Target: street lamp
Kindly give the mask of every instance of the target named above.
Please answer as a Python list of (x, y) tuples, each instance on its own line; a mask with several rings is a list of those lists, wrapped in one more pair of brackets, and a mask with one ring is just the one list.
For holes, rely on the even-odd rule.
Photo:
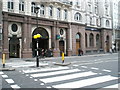
[[(37, 42), (37, 49), (36, 62), (36, 66), (39, 67), (39, 56), (38, 58), (39, 54), (38, 52), (39, 46), (38, 47), (39, 39), (39, 38), (43, 37), (39, 34), (37, 34), (33, 36), (34, 40), (35, 38)], [(38, 28), (38, 16), (39, 10), (40, 8), (36, 6), (34, 9), (35, 9), (36, 16), (36, 20), (37, 30)]]
[(39, 41), (38, 43), (39, 39), (39, 38), (43, 37), (39, 34), (37, 34), (32, 37), (37, 40), (37, 51), (36, 62), (36, 66), (39, 67), (39, 58), (38, 55), (39, 57), (38, 49), (39, 49), (38, 45)]

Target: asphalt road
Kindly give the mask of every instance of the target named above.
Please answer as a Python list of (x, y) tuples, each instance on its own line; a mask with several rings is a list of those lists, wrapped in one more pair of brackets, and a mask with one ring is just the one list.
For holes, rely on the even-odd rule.
[[(65, 57), (65, 63), (63, 64), (71, 63), (70, 65), (64, 66), (61, 63), (61, 57), (55, 58), (50, 58), (40, 59), (40, 67), (36, 67), (36, 60), (35, 58), (29, 59), (13, 59), (7, 60), (6, 65), (6, 69), (7, 67), (11, 67), (15, 68), (15, 71), (6, 71), (0, 72), (1, 77), (2, 81), (2, 88), (6, 90), (6, 88), (10, 89), (11, 88), (16, 88), (21, 90), (23, 88), (51, 88), (57, 90), (55, 89), (65, 88), (69, 88), (73, 89), (82, 88), (85, 90), (85, 88), (90, 88), (87, 90), (94, 90), (102, 88), (113, 88), (117, 90), (119, 81), (118, 78), (120, 77), (119, 74), (120, 67), (118, 67), (119, 65), (119, 58), (117, 53), (111, 54), (107, 53), (109, 54), (90, 55), (79, 56)], [(60, 65), (55, 65), (55, 63), (60, 63)]]

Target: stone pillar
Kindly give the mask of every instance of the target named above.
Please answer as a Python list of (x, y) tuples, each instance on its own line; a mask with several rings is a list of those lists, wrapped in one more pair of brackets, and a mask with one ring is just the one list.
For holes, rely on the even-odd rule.
[(89, 34), (87, 33), (86, 32), (87, 36), (87, 47), (88, 49), (90, 45), (88, 44), (90, 43), (89, 38)]
[(106, 54), (106, 37), (105, 30), (102, 30), (101, 33), (102, 46), (103, 49)]
[(72, 51), (70, 47), (71, 43), (70, 45), (70, 35), (71, 35), (70, 31), (71, 27), (70, 29), (71, 25), (69, 22), (69, 28), (67, 30), (66, 35), (66, 39), (67, 45), (66, 43), (67, 47), (67, 55), (70, 56), (72, 55)]
[(6, 13), (4, 13), (3, 20), (3, 49), (2, 53), (6, 54), (6, 59), (9, 59), (9, 47), (8, 34), (8, 20), (7, 22), (8, 14)]
[(22, 53), (22, 58), (31, 58), (32, 56), (32, 55), (30, 47), (30, 31), (29, 30), (31, 26), (30, 24), (26, 24), (28, 23), (27, 20), (28, 20), (27, 17), (24, 17), (24, 20), (22, 34), (22, 50), (23, 48)]
[(59, 23), (54, 22), (54, 27), (52, 29), (52, 34), (51, 32), (52, 36), (51, 34), (52, 38), (52, 44), (54, 47), (53, 52), (53, 56), (56, 57), (60, 56), (59, 44), (59, 40), (56, 40), (56, 36), (58, 33), (59, 29), (57, 25)]
[(94, 46), (96, 49), (96, 34), (94, 34)]

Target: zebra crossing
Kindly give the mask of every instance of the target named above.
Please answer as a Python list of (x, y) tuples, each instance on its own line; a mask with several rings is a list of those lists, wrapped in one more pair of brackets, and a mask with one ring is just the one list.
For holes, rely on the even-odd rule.
[[(91, 71), (93, 70), (89, 71), (88, 71), (76, 68), (71, 68), (66, 66), (64, 67), (58, 67), (52, 68), (40, 69), (22, 70), (22, 71), (26, 76), (30, 76), (29, 77), (34, 79), (34, 81), (42, 81), (44, 84), (45, 85), (49, 87), (50, 88), (82, 88), (86, 87), (93, 86), (93, 88), (118, 88), (118, 83), (113, 83), (109, 85), (105, 86), (102, 86), (103, 83), (115, 81), (117, 82), (118, 78), (119, 77), (115, 77), (107, 74), (98, 73)], [(99, 69), (95, 67), (94, 67), (91, 68), (97, 70)], [(99, 84), (99, 86), (97, 87), (94, 86), (97, 85)], [(80, 66), (86, 68), (88, 67), (86, 66), (87, 67), (83, 66)], [(102, 70), (107, 72), (109, 71), (106, 70)]]

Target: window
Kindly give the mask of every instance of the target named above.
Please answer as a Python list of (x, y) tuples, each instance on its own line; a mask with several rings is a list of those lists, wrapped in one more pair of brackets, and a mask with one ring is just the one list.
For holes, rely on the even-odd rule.
[(109, 24), (109, 20), (106, 20), (106, 26), (109, 27), (110, 23)]
[(64, 13), (64, 19), (67, 19), (67, 10), (65, 8)]
[(31, 4), (31, 12), (34, 13), (35, 13), (35, 3), (33, 1)]
[(24, 3), (25, 2), (21, 1), (19, 3), (19, 9), (20, 11), (24, 11)]
[(88, 7), (88, 11), (91, 12), (91, 5), (89, 3)]
[(81, 14), (77, 12), (74, 17), (75, 20), (77, 21), (81, 21), (82, 19), (82, 18)]
[(96, 37), (96, 47), (99, 47), (100, 39), (99, 34), (97, 34)]
[(14, 7), (14, 5), (13, 0), (9, 0), (8, 3), (8, 9), (13, 9)]
[(53, 10), (52, 11), (53, 7), (51, 6), (49, 6), (49, 16), (52, 16)]
[(91, 33), (89, 37), (89, 40), (90, 44), (89, 42), (91, 48), (92, 47), (94, 46), (94, 37), (92, 33)]
[(42, 4), (40, 8), (40, 15), (44, 15), (45, 14), (44, 11), (44, 5)]
[(60, 18), (60, 10), (61, 12), (60, 8), (57, 8), (57, 18)]
[(105, 14), (108, 15), (108, 8), (106, 6), (105, 10)]
[(92, 17), (90, 17), (90, 24), (92, 24)]
[(95, 7), (95, 14), (97, 14), (98, 10), (97, 9), (99, 8)]

